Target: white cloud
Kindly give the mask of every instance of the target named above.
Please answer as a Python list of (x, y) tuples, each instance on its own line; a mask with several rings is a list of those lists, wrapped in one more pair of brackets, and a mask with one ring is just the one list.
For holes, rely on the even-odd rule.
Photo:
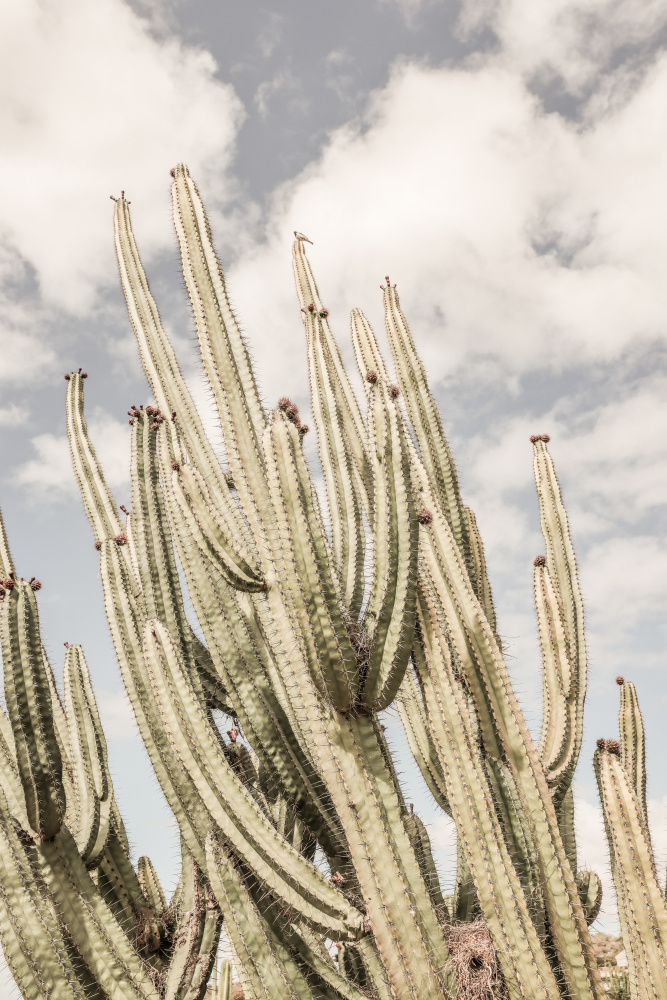
[(138, 729), (128, 696), (125, 692), (111, 691), (106, 691), (102, 689), (96, 689), (96, 696), (105, 735), (108, 741), (123, 742), (139, 739)]
[[(33, 491), (41, 500), (56, 501), (74, 493), (77, 489), (71, 463), (69, 443), (66, 435), (60, 436), (45, 432), (31, 439), (31, 443), (38, 456), (27, 461), (16, 469), (16, 481)], [(113, 490), (127, 486), (129, 481), (130, 443), (129, 430), (126, 423), (122, 423), (98, 408), (88, 421), (88, 430), (109, 487)]]
[(81, 0), (27, 0), (4, 6), (0, 56), (0, 127), (3, 137), (0, 165), (6, 196), (0, 206), (0, 240), (33, 269), (46, 303), (81, 313), (91, 305), (97, 288), (117, 280), (110, 234), (111, 195), (126, 189), (141, 225), (143, 253), (148, 256), (171, 240), (171, 227), (165, 199), (169, 181), (168, 170), (179, 160), (187, 161), (203, 182), (215, 172), (217, 200), (223, 201), (227, 185), (219, 183), (228, 165), (242, 112), (232, 88), (215, 78), (216, 65), (210, 54), (168, 35), (158, 38), (124, 0), (99, 0), (94, 5)]
[(12, 427), (22, 425), (26, 420), (28, 415), (27, 410), (19, 407), (16, 404), (12, 403), (7, 406), (0, 408), (0, 427)]

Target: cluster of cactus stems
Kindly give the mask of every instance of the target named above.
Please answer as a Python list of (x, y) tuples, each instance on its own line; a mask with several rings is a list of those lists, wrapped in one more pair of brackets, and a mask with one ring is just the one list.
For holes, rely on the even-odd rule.
[[(0, 620), (7, 711), (0, 714), (0, 937), (23, 997), (202, 1000), (213, 969), (223, 921), (247, 999), (441, 1000), (451, 996), (601, 999), (604, 994), (588, 930), (602, 902), (600, 879), (577, 868), (572, 782), (581, 747), (587, 671), (582, 602), (568, 524), (545, 435), (531, 438), (545, 554), (534, 561), (534, 586), (544, 677), (544, 717), (540, 744), (535, 746), (508, 677), (475, 516), (462, 502), (455, 468), (432, 394), (392, 283), (383, 286), (386, 326), (396, 374), (393, 382), (364, 313), (352, 311), (352, 341), (367, 400), (364, 413), (345, 370), (301, 238), (293, 246), (294, 272), (306, 337), (312, 404), (328, 510), (324, 513), (301, 445), (307, 429), (289, 398), (267, 413), (228, 296), (200, 195), (183, 165), (172, 171), (174, 220), (203, 363), (224, 437), (226, 468), (213, 450), (165, 332), (139, 257), (124, 196), (114, 201), (115, 238), (122, 285), (155, 405), (130, 408), (132, 505), (119, 508), (103, 477), (84, 419), (84, 371), (68, 374), (66, 408), (73, 466), (99, 555), (106, 610), (121, 673), (148, 756), (180, 830), (183, 862), (179, 885), (168, 904), (148, 857), (133, 867), (109, 772), (105, 740), (82, 649), (67, 647), (62, 700), (40, 639), (35, 582), (16, 578), (3, 529), (0, 533)], [(667, 996), (667, 910), (656, 878), (646, 819), (643, 731), (633, 685), (622, 682), (621, 742), (602, 741), (595, 757), (634, 996)], [(396, 704), (415, 760), (436, 802), (454, 821), (458, 837), (458, 866), (454, 896), (443, 896), (426, 827), (405, 801), (378, 713)], [(226, 963), (212, 990), (217, 1000), (231, 997), (231, 966)], [(201, 629), (196, 632), (186, 616), (181, 578)], [(220, 715), (233, 720), (225, 739)]]

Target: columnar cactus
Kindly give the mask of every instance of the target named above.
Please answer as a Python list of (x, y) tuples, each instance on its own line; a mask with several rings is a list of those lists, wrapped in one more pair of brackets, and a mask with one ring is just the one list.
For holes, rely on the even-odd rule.
[[(262, 405), (247, 349), (232, 311), (201, 198), (185, 166), (173, 170), (174, 219), (203, 362), (223, 432), (228, 469), (218, 463), (163, 328), (138, 253), (124, 196), (115, 201), (114, 226), (121, 282), (155, 404), (130, 408), (132, 509), (121, 517), (88, 437), (83, 406), (84, 372), (68, 373), (66, 409), (74, 469), (99, 554), (106, 609), (121, 672), (149, 758), (181, 831), (185, 869), (175, 899), (167, 905), (149, 861), (130, 866), (108, 774), (103, 738), (82, 653), (68, 650), (64, 710), (40, 650), (34, 592), (6, 566), (2, 619), (7, 701), (13, 732), (3, 758), (4, 836), (12, 832), (12, 885), (24, 885), (35, 940), (25, 941), (8, 895), (0, 903), (4, 943), (26, 996), (47, 996), (39, 970), (67, 960), (64, 995), (202, 997), (213, 958), (222, 911), (245, 996), (258, 1000), (278, 997), (418, 1000), (493, 995), (600, 1000), (604, 994), (587, 929), (600, 906), (600, 880), (577, 870), (571, 784), (581, 747), (586, 677), (582, 603), (568, 524), (545, 435), (532, 439), (545, 554), (535, 560), (535, 595), (544, 673), (544, 725), (536, 748), (507, 675), (476, 517), (463, 503), (442, 423), (393, 284), (383, 285), (386, 324), (397, 378), (393, 382), (366, 317), (354, 309), (351, 338), (367, 401), (365, 417), (344, 367), (301, 238), (292, 247), (295, 278), (306, 338), (313, 410), (329, 511), (323, 515), (301, 444), (306, 431), (295, 405), (284, 397), (270, 414)], [(378, 713), (396, 703), (413, 753), (436, 802), (455, 820), (459, 845), (456, 896), (443, 898), (426, 829), (404, 799)], [(94, 946), (62, 919), (74, 906), (65, 893), (65, 878), (77, 880), (75, 913)], [(200, 641), (186, 618), (179, 563), (205, 640)], [(641, 785), (643, 766), (628, 748), (626, 768)], [(225, 740), (214, 712), (233, 720)]]

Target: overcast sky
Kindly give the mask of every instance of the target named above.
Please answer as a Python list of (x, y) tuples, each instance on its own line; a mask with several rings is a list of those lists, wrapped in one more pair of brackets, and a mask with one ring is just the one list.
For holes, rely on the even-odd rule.
[[(665, 670), (667, 415), (666, 393), (667, 263), (667, 8), (661, 0), (337, 0), (191, 0), (94, 0), (0, 0), (0, 499), (20, 575), (40, 577), (43, 636), (58, 671), (65, 641), (84, 643), (109, 734), (116, 788), (138, 854), (150, 853), (169, 887), (177, 872), (177, 837), (136, 737), (106, 627), (92, 536), (74, 486), (65, 434), (63, 372), (86, 367), (89, 426), (120, 504), (129, 500), (127, 406), (149, 398), (117, 281), (109, 195), (124, 189), (131, 200), (135, 232), (165, 321), (209, 420), (170, 220), (169, 168), (186, 161), (209, 207), (234, 302), (250, 339), (268, 405), (287, 394), (308, 408), (303, 332), (291, 276), (289, 248), (294, 228), (313, 239), (311, 259), (346, 356), (350, 357), (348, 310), (360, 305), (381, 334), (381, 279), (394, 280), (444, 413), (466, 500), (477, 511), (512, 671), (534, 731), (540, 722), (540, 668), (531, 592), (533, 557), (542, 550), (532, 478), (530, 433), (548, 432), (570, 515), (588, 614), (591, 667), (585, 743), (578, 775), (580, 859), (604, 872), (607, 865), (591, 763), (595, 738), (617, 734), (617, 673), (636, 681), (648, 731), (649, 790), (660, 862), (667, 856), (667, 678)], [(421, 796), (419, 805), (440, 848), (444, 882), (451, 882), (450, 831)], [(611, 904), (601, 927), (614, 926)]]

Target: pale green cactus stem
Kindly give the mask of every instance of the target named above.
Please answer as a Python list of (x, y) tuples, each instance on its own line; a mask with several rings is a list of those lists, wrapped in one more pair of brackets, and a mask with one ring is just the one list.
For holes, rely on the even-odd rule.
[(73, 769), (79, 807), (75, 837), (77, 848), (88, 867), (96, 865), (106, 844), (110, 830), (113, 788), (109, 771), (106, 743), (83, 651), (79, 645), (70, 645), (67, 650), (64, 673), (65, 708), (69, 721), (69, 756)]
[(620, 745), (614, 740), (599, 740), (594, 761), (610, 852), (612, 873), (616, 891), (619, 920), (628, 963), (630, 989), (633, 1000), (648, 997), (667, 998), (667, 906), (656, 876), (654, 860), (639, 799), (631, 775), (622, 764)]
[(621, 748), (621, 761), (635, 789), (648, 835), (648, 817), (646, 801), (646, 779), (645, 738), (643, 722), (639, 706), (635, 685), (619, 676), (617, 682), (620, 688), (619, 726)]
[(363, 573), (366, 545), (362, 511), (371, 517), (372, 476), (366, 431), (359, 407), (342, 364), (338, 348), (331, 334), (327, 318), (328, 312), (322, 304), (302, 241), (296, 240), (293, 246), (293, 265), (298, 296), (301, 307), (306, 335), (313, 415), (318, 432), (318, 441), (329, 506), (332, 513), (332, 537), (334, 560), (341, 580), (343, 605), (353, 621), (358, 616), (363, 598), (364, 580)]

